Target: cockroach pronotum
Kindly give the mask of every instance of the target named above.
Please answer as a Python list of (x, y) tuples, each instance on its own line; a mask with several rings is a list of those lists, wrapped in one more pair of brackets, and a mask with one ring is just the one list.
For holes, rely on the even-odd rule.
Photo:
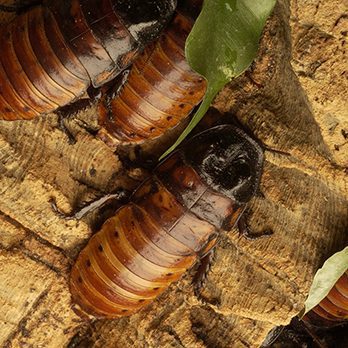
[(206, 90), (206, 84), (205, 79), (190, 68), (185, 58), (185, 41), (192, 28), (195, 18), (201, 7), (202, 0), (188, 0), (179, 3), (173, 19), (158, 40), (147, 46), (142, 54), (134, 63), (130, 70), (128, 77), (113, 98), (107, 98), (105, 103), (100, 103), (99, 123), (101, 127), (98, 136), (111, 147), (115, 148), (119, 142), (137, 142), (158, 136), (187, 117), (195, 106), (200, 103)]
[(154, 170), (153, 176), (141, 184), (131, 197), (130, 202), (116, 211), (115, 215), (108, 219), (80, 253), (71, 273), (70, 285), (76, 311), (96, 317), (115, 318), (133, 314), (148, 304), (166, 289), (170, 283), (179, 279), (183, 273), (208, 254), (216, 244), (221, 229), (229, 230), (239, 219), (247, 203), (257, 191), (262, 169), (263, 153), (259, 146), (242, 131), (229, 125), (225, 125), (212, 128), (195, 136), (181, 149), (173, 153)]
[(30, 119), (38, 115), (50, 112), (70, 103), (82, 96), (90, 85), (98, 87), (110, 80), (130, 65), (139, 52), (151, 41), (158, 36), (171, 17), (176, 7), (176, 0), (79, 0), (61, 1), (47, 0), (40, 6), (36, 6), (20, 15), (15, 20), (0, 28), (0, 119), (10, 120), (21, 119)]
[(315, 326), (322, 327), (330, 327), (341, 324), (348, 321), (348, 269), (338, 280), (325, 298), (315, 307), (304, 316), (303, 320)]

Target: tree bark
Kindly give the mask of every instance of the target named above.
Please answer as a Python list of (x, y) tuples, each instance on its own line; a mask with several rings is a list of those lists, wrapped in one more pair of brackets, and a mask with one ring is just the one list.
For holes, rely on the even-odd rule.
[[(87, 130), (97, 128), (95, 105), (81, 102), (80, 109), (69, 118), (67, 125), (76, 138), (76, 143), (70, 144), (67, 136), (58, 127), (58, 115), (52, 114), (30, 121), (0, 122), (0, 345), (4, 347), (239, 347), (259, 347), (270, 329), (275, 326), (287, 324), (302, 308), (315, 272), (330, 255), (347, 245), (348, 209), (348, 162), (347, 73), (345, 69), (348, 1), (337, 0), (329, 1), (279, 0), (264, 30), (257, 59), (246, 73), (231, 82), (216, 98), (212, 115), (223, 123), (237, 121), (264, 145), (266, 158), (259, 195), (251, 202), (247, 215), (249, 225), (257, 236), (268, 230), (273, 234), (248, 241), (235, 230), (224, 233), (202, 294), (203, 300), (195, 298), (191, 283), (193, 273), (189, 272), (151, 305), (132, 317), (115, 320), (84, 321), (72, 311), (68, 283), (70, 268), (82, 248), (115, 206), (80, 220), (65, 220), (55, 214), (49, 202), (54, 197), (60, 210), (69, 212), (96, 198), (121, 187), (131, 190), (149, 173), (142, 168), (130, 168), (124, 165), (123, 156), (116, 154)], [(160, 153), (180, 130), (176, 129), (173, 134), (147, 146), (149, 151)], [(0, 19), (4, 22), (10, 18), (2, 13)]]

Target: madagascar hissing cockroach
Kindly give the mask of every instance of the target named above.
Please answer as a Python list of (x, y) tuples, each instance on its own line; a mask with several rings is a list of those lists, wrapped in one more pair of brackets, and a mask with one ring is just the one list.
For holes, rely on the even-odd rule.
[(319, 327), (330, 327), (341, 324), (348, 320), (348, 269), (337, 281), (326, 297), (316, 306), (306, 314), (303, 318), (304, 321), (308, 322), (313, 325)]
[(337, 326), (342, 326), (344, 331), (344, 325), (348, 324), (348, 269), (337, 281), (324, 299), (317, 305), (307, 313), (304, 316), (301, 321), (298, 317), (293, 318), (291, 322), (288, 326), (282, 326), (276, 327), (269, 332), (261, 347), (263, 348), (272, 347), (275, 341), (278, 345), (282, 342), (282, 338), (290, 338), (297, 345), (304, 340), (304, 333), (310, 337), (310, 340), (316, 342), (318, 347), (328, 348), (332, 346), (330, 340), (326, 341), (325, 337), (330, 337), (332, 334), (332, 329)]
[(84, 95), (90, 85), (98, 87), (110, 80), (130, 65), (139, 52), (151, 41), (158, 36), (171, 17), (176, 7), (176, 0), (73, 0), (67, 1), (45, 0), (41, 6), (36, 6), (18, 16), (10, 23), (0, 28), (0, 119), (10, 120), (23, 119), (30, 119), (38, 115), (50, 112), (70, 103)]
[(156, 167), (152, 176), (141, 184), (131, 197), (129, 203), (117, 210), (115, 214), (105, 222), (80, 253), (71, 273), (70, 286), (76, 312), (97, 317), (114, 318), (133, 314), (152, 301), (197, 262), (208, 254), (217, 243), (221, 229), (230, 230), (239, 219), (247, 203), (257, 192), (262, 169), (263, 153), (259, 146), (241, 130), (229, 125), (225, 125), (212, 128), (195, 136), (180, 149), (173, 153)]
[(179, 3), (173, 19), (158, 40), (147, 46), (142, 54), (137, 59), (131, 68), (128, 76), (112, 98), (107, 98), (99, 104), (99, 125), (102, 127), (97, 135), (113, 149), (120, 142), (140, 142), (147, 139), (156, 137), (165, 132), (168, 128), (172, 128), (189, 115), (194, 107), (201, 102), (206, 90), (206, 80), (190, 68), (185, 58), (185, 41), (194, 23), (194, 19), (201, 7), (202, 0), (188, 0)]

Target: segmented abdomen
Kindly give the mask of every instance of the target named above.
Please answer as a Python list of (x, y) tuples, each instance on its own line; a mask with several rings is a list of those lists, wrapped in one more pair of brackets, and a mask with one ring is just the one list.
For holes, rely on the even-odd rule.
[[(225, 126), (203, 133), (202, 138), (197, 137), (194, 144), (190, 143), (182, 150), (176, 152), (156, 168), (153, 177), (144, 182), (134, 193), (129, 204), (119, 209), (114, 216), (107, 220), (98, 233), (94, 235), (80, 254), (72, 270), (70, 286), (74, 302), (78, 305), (77, 310), (99, 317), (113, 318), (134, 313), (149, 303), (167, 288), (170, 283), (180, 278), (184, 272), (194, 264), (198, 258), (205, 254), (215, 245), (219, 228), (230, 229), (236, 222), (243, 210), (245, 205), (256, 192), (261, 171), (262, 153), (257, 144), (253, 142), (244, 134), (235, 131), (233, 127)], [(228, 158), (222, 160), (222, 154), (225, 150), (229, 154)], [(222, 161), (219, 165), (215, 166), (217, 160)], [(198, 155), (191, 151), (200, 151)]]
[[(144, 46), (158, 35), (174, 10), (174, 0), (163, 0), (156, 3), (152, 1), (131, 0), (126, 2), (119, 0), (56, 1), (48, 0), (46, 6), (39, 6), (19, 16), (13, 21), (0, 29), (0, 119), (12, 120), (19, 119), (30, 119), (38, 115), (50, 112), (81, 97), (90, 85), (97, 87), (111, 79), (128, 66)], [(142, 11), (144, 23), (136, 16)]]
[(348, 319), (348, 271), (346, 271), (340, 278), (336, 283), (327, 296), (315, 307), (309, 312), (306, 315), (303, 319), (311, 323), (316, 326), (323, 326), (328, 327), (336, 325)]
[(131, 69), (128, 77), (117, 96), (100, 105), (99, 124), (103, 127), (99, 132), (99, 137), (105, 141), (109, 146), (114, 147), (119, 142), (137, 142), (159, 136), (188, 116), (195, 106), (200, 103), (206, 90), (206, 81), (190, 68), (185, 58), (185, 41), (193, 25), (193, 21), (189, 16), (177, 12), (172, 22), (156, 42), (148, 46), (140, 57), (136, 60)]
[[(215, 236), (216, 228), (212, 222), (207, 221), (198, 213), (203, 199), (217, 199), (226, 207), (224, 214), (229, 215), (226, 209), (233, 205), (231, 201), (212, 193), (202, 182), (192, 168), (183, 165), (175, 174), (164, 173), (170, 176), (187, 191), (187, 185), (194, 187), (192, 194), (197, 195), (199, 190), (202, 198), (190, 206), (180, 203), (174, 194), (170, 193), (158, 177), (146, 181), (133, 196), (132, 202), (119, 210), (116, 215), (105, 222), (100, 232), (91, 239), (86, 249), (83, 250), (72, 272), (71, 289), (76, 302), (86, 311), (96, 316), (114, 317), (131, 314), (145, 306), (166, 289), (170, 283), (180, 278), (185, 271), (193, 265), (202, 249), (209, 250), (214, 244), (214, 239), (209, 244), (210, 236)], [(186, 179), (180, 182), (185, 175)]]

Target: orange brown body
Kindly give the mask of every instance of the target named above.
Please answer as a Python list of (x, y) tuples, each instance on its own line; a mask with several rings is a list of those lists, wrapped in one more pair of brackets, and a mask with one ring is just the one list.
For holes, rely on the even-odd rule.
[(94, 235), (80, 254), (72, 270), (70, 283), (72, 296), (78, 310), (97, 317), (114, 318), (134, 313), (149, 303), (165, 290), (172, 282), (177, 280), (202, 257), (208, 253), (215, 245), (221, 228), (229, 230), (239, 218), (246, 204), (253, 196), (257, 189), (262, 167), (262, 153), (258, 145), (242, 132), (231, 126), (219, 126), (196, 136), (181, 150), (175, 152), (155, 169), (154, 175), (140, 186), (133, 195), (130, 202), (116, 211), (115, 215), (106, 221), (99, 232)]
[(348, 271), (346, 271), (339, 279), (326, 297), (315, 307), (304, 316), (303, 320), (307, 321), (316, 326), (320, 326), (329, 327), (334, 326), (340, 324), (348, 319)]
[(175, 0), (83, 0), (60, 1), (48, 0), (41, 6), (37, 6), (19, 16), (9, 24), (0, 28), (0, 119), (10, 120), (23, 119), (30, 119), (38, 115), (53, 111), (60, 107), (70, 103), (84, 95), (90, 85), (97, 87), (107, 82), (127, 67), (142, 49), (159, 34), (172, 15), (176, 4)]
[(206, 80), (191, 69), (185, 58), (185, 41), (193, 26), (195, 17), (201, 6), (201, 1), (189, 0), (180, 4), (172, 21), (157, 41), (147, 46), (142, 54), (134, 63), (130, 70), (128, 77), (114, 97), (108, 99), (100, 104), (99, 123), (101, 127), (98, 136), (106, 142), (110, 147), (114, 147), (120, 142), (138, 142), (161, 135), (169, 128), (173, 127), (188, 116), (196, 105), (200, 103), (206, 91)]

